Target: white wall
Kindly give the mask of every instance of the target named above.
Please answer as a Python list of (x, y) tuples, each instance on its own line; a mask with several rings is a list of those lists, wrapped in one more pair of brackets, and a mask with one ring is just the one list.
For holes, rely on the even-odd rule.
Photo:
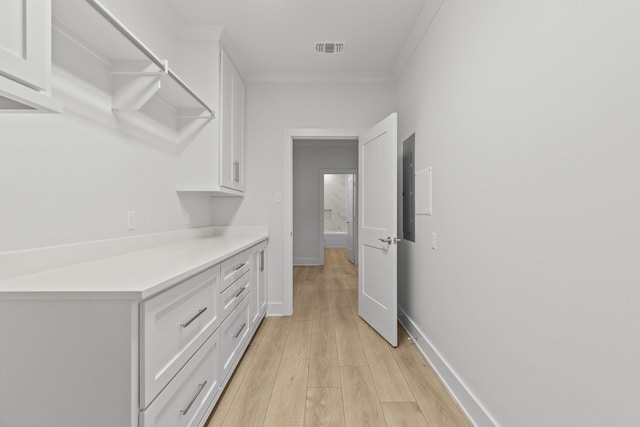
[[(640, 425), (640, 363), (639, 257), (640, 131), (640, 25), (640, 2), (628, 0), (614, 2), (554, 0), (469, 2), (446, 0), (399, 81), (399, 141), (416, 131), (416, 169), (433, 166), (433, 217), (416, 217), (416, 243), (402, 242), (399, 304), (453, 371), (500, 426), (565, 426)], [(430, 249), (430, 233), (438, 232), (438, 250)]]
[(233, 199), (215, 201), (214, 224), (268, 224), (270, 229), (269, 257), (268, 296), (273, 312), (283, 300), (282, 244), (283, 226), (282, 203), (275, 201), (276, 192), (282, 192), (283, 146), (284, 130), (290, 128), (365, 129), (394, 111), (395, 83), (251, 83), (247, 84), (246, 139), (246, 190), (244, 203)]
[[(336, 232), (347, 233), (347, 179), (349, 175), (345, 174), (326, 174), (324, 177), (324, 232)], [(357, 143), (354, 148), (357, 157)]]
[(323, 170), (332, 169), (349, 169), (358, 170), (358, 148), (357, 141), (295, 141), (293, 145), (293, 259), (294, 265), (322, 265), (324, 261), (324, 238), (323, 233), (324, 229), (323, 208), (324, 204), (323, 181)]
[[(0, 114), (0, 194), (2, 198), (0, 213), (0, 251), (13, 250), (185, 228), (183, 211), (191, 211), (192, 226), (211, 225), (211, 204), (208, 197), (200, 195), (179, 195), (174, 191), (178, 152), (177, 147), (148, 138), (137, 138), (127, 133), (110, 111), (110, 99), (100, 84), (109, 84), (98, 71), (97, 61), (84, 63), (56, 44), (52, 55), (67, 68), (56, 66), (53, 78), (53, 94), (65, 103), (65, 111), (61, 114)], [(197, 59), (176, 53), (181, 43), (170, 35), (144, 3), (125, 0), (110, 0), (103, 2), (152, 49), (171, 63), (196, 90), (205, 89), (204, 96), (209, 98), (207, 76), (200, 76)], [(127, 231), (127, 210), (137, 211), (137, 231)], [(78, 76), (93, 79), (97, 86), (88, 85)]]

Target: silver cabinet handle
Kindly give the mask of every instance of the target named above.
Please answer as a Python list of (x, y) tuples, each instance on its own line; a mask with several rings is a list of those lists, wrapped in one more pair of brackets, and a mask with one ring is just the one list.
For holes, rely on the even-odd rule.
[(240, 328), (237, 332), (233, 337), (234, 339), (238, 338), (241, 333), (245, 327), (246, 325), (246, 321)]
[(392, 242), (392, 241), (391, 237), (387, 237), (386, 239), (379, 238), (378, 240), (384, 243), (386, 243), (390, 245)]
[(234, 298), (236, 298), (240, 296), (246, 289), (246, 285), (245, 287), (241, 288), (239, 292), (236, 294)]
[(239, 182), (240, 169), (240, 165), (239, 161), (234, 161), (233, 166), (234, 164), (234, 179), (233, 177), (234, 182)]
[(187, 406), (185, 409), (180, 410), (181, 415), (186, 415), (189, 411), (194, 402), (195, 402), (202, 391), (206, 385), (208, 381), (206, 379), (203, 384), (199, 384), (199, 389), (195, 396)]
[(246, 265), (246, 262), (239, 264), (238, 266), (234, 267), (234, 271), (237, 271)]
[(181, 325), (182, 328), (186, 328), (187, 327), (201, 315), (207, 310), (207, 307), (204, 308), (199, 310), (198, 313), (189, 320)]

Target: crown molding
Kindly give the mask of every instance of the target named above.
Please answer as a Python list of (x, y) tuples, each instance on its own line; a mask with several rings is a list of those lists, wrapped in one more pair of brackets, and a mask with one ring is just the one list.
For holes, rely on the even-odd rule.
[(405, 42), (397, 58), (393, 68), (393, 74), (397, 79), (401, 75), (430, 26), (445, 0), (427, 0)]
[(265, 72), (248, 72), (245, 79), (250, 82), (263, 82), (294, 83), (299, 82), (303, 83), (314, 82), (329, 82), (333, 83), (340, 82), (388, 82), (395, 81), (395, 77), (393, 73), (389, 72)]

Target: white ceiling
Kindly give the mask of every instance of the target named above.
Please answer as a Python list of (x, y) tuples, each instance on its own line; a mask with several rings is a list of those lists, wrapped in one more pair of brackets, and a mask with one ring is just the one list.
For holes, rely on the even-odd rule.
[[(302, 79), (310, 80), (325, 79), (329, 76), (342, 79), (383, 79), (392, 75), (404, 47), (419, 19), (427, 0), (163, 0), (172, 16), (182, 26), (224, 26), (225, 37), (233, 47), (233, 52), (242, 70), (255, 80)], [(339, 55), (317, 54), (314, 49), (317, 41), (346, 41), (346, 52)]]

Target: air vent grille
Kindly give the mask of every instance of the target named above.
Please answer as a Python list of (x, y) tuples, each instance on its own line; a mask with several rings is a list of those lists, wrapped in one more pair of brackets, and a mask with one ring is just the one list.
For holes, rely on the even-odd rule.
[(341, 54), (345, 52), (346, 42), (316, 42), (315, 46), (315, 50), (317, 53), (332, 54)]

